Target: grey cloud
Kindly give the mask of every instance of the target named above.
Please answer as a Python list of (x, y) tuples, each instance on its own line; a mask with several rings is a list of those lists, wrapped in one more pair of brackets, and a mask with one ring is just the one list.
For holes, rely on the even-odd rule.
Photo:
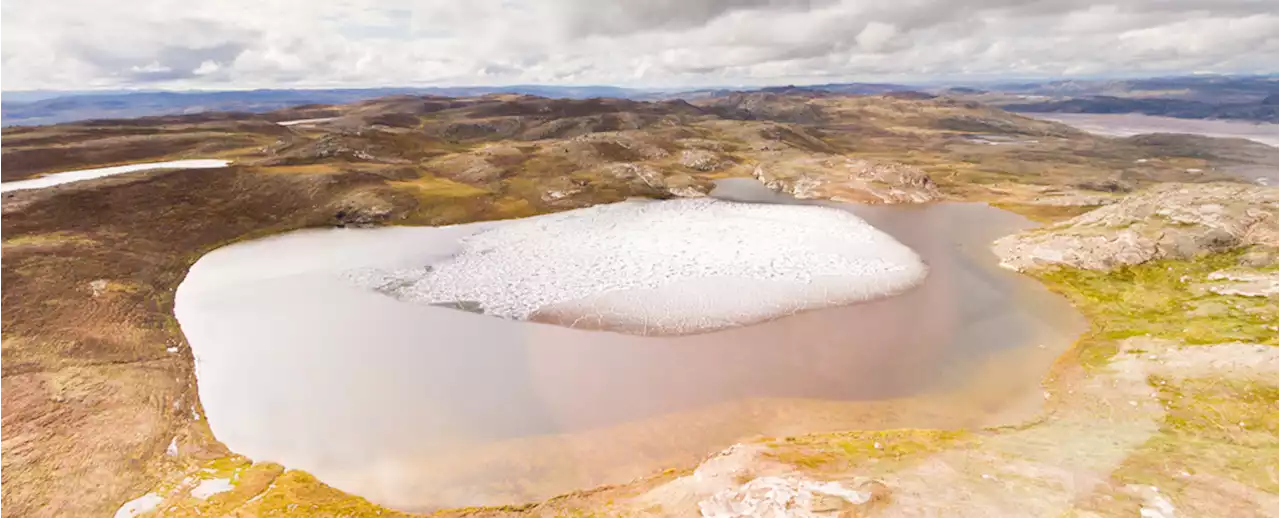
[(226, 0), (198, 3), (181, 0), (142, 0), (106, 7), (94, 0), (61, 0), (57, 2), (4, 2), (1, 34), (6, 89), (144, 85), (176, 88), (225, 83), (246, 87), (271, 86), (547, 83), (607, 83), (644, 86), (695, 86), (845, 81), (924, 80), (942, 77), (1032, 76), (1194, 72), (1275, 72), (1277, 60), (1277, 4), (1272, 0), (973, 0), (609, 0), (349, 0), (338, 3), (295, 0)]
[(61, 47), (66, 54), (107, 75), (116, 76), (129, 83), (146, 83), (172, 81), (196, 76), (195, 71), (208, 61), (219, 66), (233, 62), (257, 38), (253, 32), (225, 26), (214, 22), (187, 19), (164, 22), (135, 22), (126, 27), (130, 34), (93, 33), (90, 27), (90, 34), (64, 33)]
[(567, 0), (559, 5), (556, 9), (564, 28), (571, 37), (594, 35), (613, 35), (654, 30), (684, 29), (698, 26), (724, 15), (741, 10), (764, 10), (805, 11), (831, 3), (835, 0), (664, 0), (607, 2), (594, 0)]
[[(246, 47), (240, 43), (224, 43), (212, 47), (194, 48), (175, 46), (167, 46), (156, 50), (154, 61), (140, 67), (141, 71), (131, 73), (130, 79), (139, 83), (154, 82), (196, 77), (196, 71), (207, 62), (220, 67), (233, 61)], [(152, 64), (158, 64), (157, 71), (153, 72), (145, 70)]]

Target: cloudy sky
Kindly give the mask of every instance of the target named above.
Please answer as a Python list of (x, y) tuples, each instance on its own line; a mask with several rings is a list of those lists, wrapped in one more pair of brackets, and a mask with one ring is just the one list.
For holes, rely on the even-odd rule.
[(1275, 73), (1277, 64), (1277, 0), (979, 0), (341, 0), (2, 0), (2, 89), (207, 88), (541, 84), (609, 84), (639, 87), (782, 84), (847, 81), (956, 81), (1008, 78), (1125, 76), (1176, 73)]

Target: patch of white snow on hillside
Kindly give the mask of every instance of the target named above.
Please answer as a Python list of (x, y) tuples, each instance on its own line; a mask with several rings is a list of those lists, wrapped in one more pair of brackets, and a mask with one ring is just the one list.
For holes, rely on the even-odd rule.
[(148, 493), (136, 499), (127, 502), (116, 511), (114, 518), (132, 518), (155, 510), (164, 499), (160, 496), (154, 493)]
[(191, 159), (126, 165), (80, 170), (51, 174), (33, 179), (0, 183), (0, 192), (42, 188), (74, 182), (139, 171), (161, 169), (197, 169), (226, 167), (231, 162), (227, 160), (211, 159)]
[(636, 200), (511, 221), (460, 239), (458, 254), (422, 269), (349, 272), (348, 278), (365, 287), (374, 288), (404, 300), (428, 304), (468, 303), (477, 305), (483, 313), (511, 319), (526, 319), (541, 309), (574, 307), (583, 311), (604, 311), (623, 320), (659, 322), (660, 327), (682, 330), (706, 330), (757, 321), (806, 309), (844, 304), (890, 295), (907, 289), (922, 281), (928, 269), (914, 251), (852, 214), (839, 209), (815, 206), (751, 204), (704, 198), (657, 201)]
[(200, 481), (202, 482), (190, 491), (191, 496), (201, 499), (206, 499), (216, 494), (229, 491), (234, 487), (229, 478), (217, 478)]
[(277, 122), (278, 125), (283, 126), (307, 125), (321, 123), (335, 120), (339, 117), (327, 117), (323, 118), (315, 118), (291, 120)]

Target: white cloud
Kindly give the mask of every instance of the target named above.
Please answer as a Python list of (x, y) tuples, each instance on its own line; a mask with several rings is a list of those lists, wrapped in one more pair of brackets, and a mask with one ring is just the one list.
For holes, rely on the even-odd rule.
[(198, 76), (206, 76), (215, 73), (221, 68), (219, 64), (213, 61), (205, 60), (196, 69), (192, 70), (192, 74)]
[(223, 0), (216, 2), (141, 0), (106, 4), (93, 0), (38, 2), (4, 1), (0, 15), (4, 89), (78, 89), (100, 87), (230, 88), (234, 87), (550, 83), (672, 86), (798, 83), (813, 81), (891, 81), (1018, 76), (1149, 74), (1189, 72), (1275, 72), (1277, 68), (1277, 4), (1273, 1), (1235, 0), (1071, 1), (1067, 0), (954, 2), (950, 0), (465, 0), (348, 0), (317, 2), (298, 0)]

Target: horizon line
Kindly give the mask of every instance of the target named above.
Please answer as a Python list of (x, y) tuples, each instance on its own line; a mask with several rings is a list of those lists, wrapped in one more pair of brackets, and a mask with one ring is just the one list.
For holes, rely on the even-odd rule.
[(1089, 81), (1172, 78), (1215, 77), (1240, 78), (1280, 78), (1280, 72), (1234, 73), (1207, 73), (1186, 72), (1143, 75), (1024, 76), (970, 78), (888, 81), (781, 82), (777, 83), (700, 86), (622, 86), (614, 84), (574, 84), (530, 83), (435, 85), (328, 86), (275, 86), (238, 88), (234, 87), (220, 88), (193, 87), (187, 88), (128, 86), (77, 88), (62, 89), (58, 88), (4, 89), (0, 86), (0, 93), (29, 93), (38, 92), (61, 93), (178, 93), (256, 91), (353, 90), (374, 90), (397, 89), (414, 90), (476, 88), (488, 88), (495, 89), (528, 87), (551, 88), (610, 88), (614, 89), (655, 92), (671, 92), (734, 89), (755, 89), (858, 84), (898, 86), (937, 86), (943, 84), (962, 86), (970, 84), (1013, 83), (1028, 81), (1043, 82), (1080, 80)]

